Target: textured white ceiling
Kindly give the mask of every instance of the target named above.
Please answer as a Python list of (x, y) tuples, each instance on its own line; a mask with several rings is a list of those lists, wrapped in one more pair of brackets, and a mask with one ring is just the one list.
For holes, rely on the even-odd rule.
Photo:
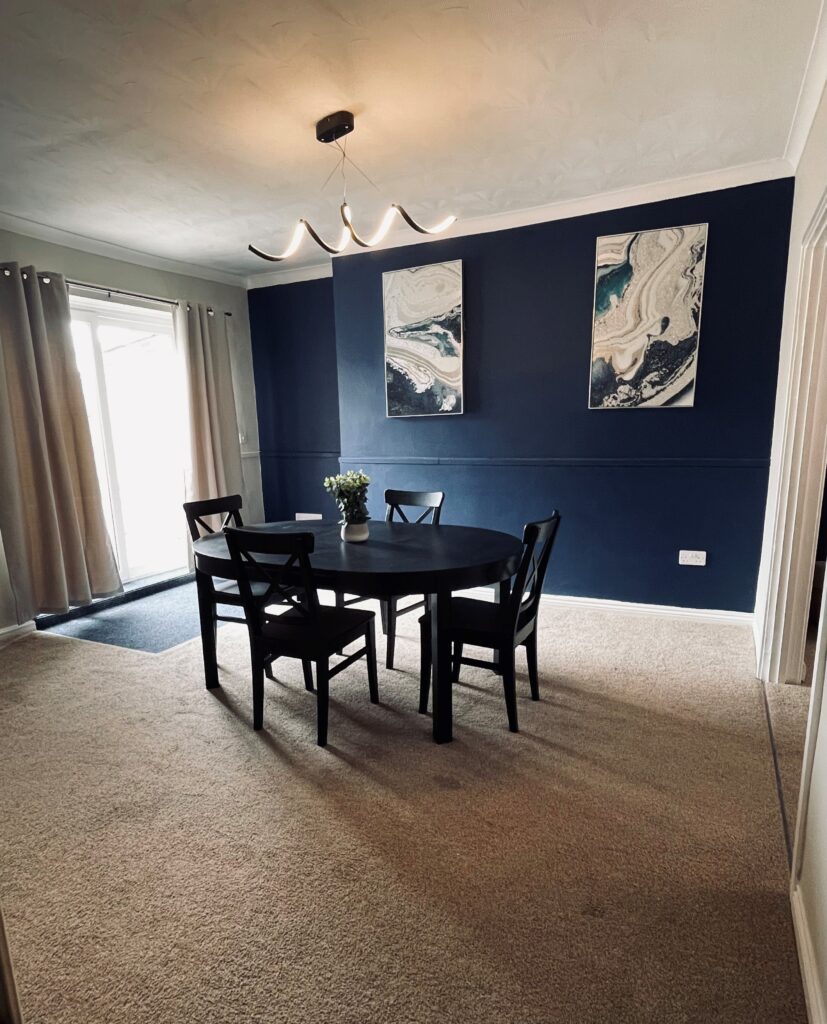
[[(334, 162), (334, 152), (315, 141), (313, 124), (321, 116), (344, 106), (358, 115), (348, 153), (380, 184), (382, 196), (351, 171), (348, 192), (360, 230), (368, 232), (388, 200), (400, 202), (425, 223), (449, 210), (464, 220), (782, 156), (818, 15), (819, 0), (321, 0), (6, 0), (0, 24), (0, 211), (145, 252), (243, 274), (273, 269), (245, 251), (249, 241), (278, 251), (299, 216), (307, 216), (325, 234), (338, 234), (339, 180), (320, 188)], [(306, 256), (316, 259), (319, 251), (308, 242)]]

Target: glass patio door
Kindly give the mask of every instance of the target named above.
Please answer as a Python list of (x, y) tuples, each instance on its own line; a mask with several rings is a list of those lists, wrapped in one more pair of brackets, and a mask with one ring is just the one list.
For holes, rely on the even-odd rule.
[(122, 579), (126, 582), (187, 568), (188, 557), (186, 526), (182, 510), (188, 455), (188, 431), (184, 374), (176, 343), (171, 310), (113, 302), (71, 295), (73, 339), (89, 417), (95, 457), (108, 524)]

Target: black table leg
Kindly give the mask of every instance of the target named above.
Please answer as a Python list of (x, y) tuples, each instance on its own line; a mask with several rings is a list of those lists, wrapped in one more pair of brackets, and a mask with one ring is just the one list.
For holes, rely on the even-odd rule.
[(196, 578), (205, 680), (206, 688), (211, 689), (219, 686), (216, 656), (216, 637), (217, 625), (212, 578), (207, 574), (196, 570)]
[[(506, 579), (498, 583), (495, 592), (495, 603), (500, 604), (505, 604), (510, 596), (510, 579)], [(499, 657), (499, 652), (495, 649), (492, 660), (494, 665), (497, 666), (495, 669), (496, 674), (501, 675), (501, 671), (499, 667), (500, 658)]]
[(436, 743), (444, 743), (452, 740), (452, 710), (451, 647), (449, 637), (451, 591), (442, 591), (428, 597), (431, 627), (433, 726), (433, 736)]

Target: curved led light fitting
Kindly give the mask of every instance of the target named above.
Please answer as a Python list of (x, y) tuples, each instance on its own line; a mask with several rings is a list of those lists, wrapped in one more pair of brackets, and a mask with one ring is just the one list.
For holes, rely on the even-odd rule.
[[(298, 251), (307, 234), (323, 249), (333, 256), (343, 252), (351, 241), (362, 248), (370, 248), (380, 243), (387, 235), (397, 215), (411, 228), (421, 234), (435, 235), (444, 231), (456, 221), (457, 217), (450, 215), (434, 226), (426, 227), (418, 223), (400, 204), (392, 203), (387, 209), (376, 232), (370, 237), (362, 237), (356, 230), (353, 224), (351, 211), (345, 195), (340, 208), (340, 215), (344, 226), (337, 245), (333, 245), (324, 240), (307, 220), (303, 218), (298, 221), (287, 247), (281, 254), (269, 253), (251, 244), (247, 248), (261, 258), (275, 263), (288, 259)], [(339, 147), (338, 140), (354, 130), (354, 118), (351, 112), (339, 111), (320, 120), (316, 126), (316, 139), (326, 144), (335, 143), (341, 154), (340, 162), (334, 170), (340, 167), (344, 179), (347, 162), (354, 163), (347, 155), (346, 148)]]

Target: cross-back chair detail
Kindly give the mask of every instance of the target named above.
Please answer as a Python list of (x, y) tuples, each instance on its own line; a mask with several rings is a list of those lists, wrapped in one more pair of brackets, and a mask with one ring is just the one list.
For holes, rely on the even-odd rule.
[[(386, 522), (393, 522), (397, 516), (399, 521), (416, 525), (429, 525), (438, 526), (446, 494), (441, 491), (428, 492), (394, 489), (386, 489), (384, 496), (386, 504)], [(399, 599), (393, 598), (382, 602), (380, 607), (383, 629), (387, 636), (386, 653), (386, 667), (392, 670), (394, 666), (396, 627), (396, 621), (399, 616), (415, 611), (425, 606), (425, 597), (408, 605), (400, 606)], [(421, 510), (419, 515), (409, 519), (405, 508)]]
[[(385, 522), (397, 521), (413, 525), (439, 525), (440, 517), (446, 494), (440, 491), (418, 491), (387, 488), (384, 493), (386, 505)], [(386, 668), (393, 669), (395, 652), (396, 620), (398, 616), (424, 607), (424, 599), (403, 607), (399, 607), (399, 598), (380, 600), (380, 612), (383, 631), (387, 637), (386, 652)], [(343, 594), (336, 593), (336, 602), (338, 607), (348, 607), (362, 602), (364, 598), (360, 596), (348, 598)], [(405, 510), (417, 510), (417, 514)]]
[[(225, 534), (246, 614), (251, 649), (254, 729), (261, 729), (263, 724), (264, 686), (263, 678), (266, 666), (280, 657), (294, 658), (302, 661), (306, 689), (313, 691), (312, 663), (316, 664), (317, 741), (322, 747), (327, 743), (329, 680), (362, 657), (366, 658), (371, 703), (378, 703), (378, 682), (375, 657), (374, 615), (371, 611), (321, 606), (310, 559), (316, 541), (312, 533), (274, 533), (228, 527)], [(365, 644), (331, 668), (330, 657), (361, 637)], [(256, 584), (265, 586), (263, 597), (258, 598), (253, 589)], [(281, 601), (281, 613), (270, 613), (269, 606)]]
[[(197, 572), (196, 577), (198, 594), (200, 622), (202, 635), (211, 630), (214, 645), (217, 638), (217, 625), (219, 621), (245, 624), (243, 615), (218, 614), (218, 605), (224, 605), (240, 609), (243, 603), (235, 580), (218, 579)], [(183, 507), (192, 540), (196, 541), (206, 534), (215, 534), (215, 530), (205, 519), (211, 516), (223, 516), (221, 530), (231, 523), (237, 526), (243, 526), (241, 514), (242, 500), (240, 495), (236, 494), (209, 499), (185, 502)], [(208, 689), (218, 685), (217, 679), (208, 680)]]
[[(238, 584), (242, 599), (256, 609), (256, 614), (248, 618), (249, 627), (255, 635), (260, 635), (264, 624), (269, 620), (280, 617), (268, 612), (267, 607), (274, 604), (284, 605), (295, 612), (303, 623), (314, 626), (318, 621), (320, 604), (309, 558), (316, 542), (312, 533), (267, 534), (256, 531), (230, 528), (225, 530), (232, 559), (236, 569)], [(253, 584), (256, 580), (267, 587), (261, 598), (254, 601)], [(265, 562), (261, 556), (286, 556), (282, 563)], [(296, 589), (297, 582), (301, 590)]]
[[(386, 506), (385, 522), (396, 521), (412, 525), (429, 525), (438, 526), (445, 497), (444, 491), (415, 491), (389, 488), (384, 491)], [(424, 607), (424, 598), (409, 605), (400, 607), (398, 598), (380, 600), (380, 610), (383, 631), (387, 637), (386, 650), (386, 667), (391, 670), (394, 666), (396, 627), (397, 617)], [(344, 607), (359, 603), (365, 598), (358, 596), (349, 600), (344, 594), (337, 593), (336, 600), (337, 606)], [(406, 510), (418, 510), (415, 512), (406, 512)]]
[(508, 616), (515, 622), (515, 629), (519, 627), (520, 620), (528, 616), (536, 616), (549, 559), (560, 521), (559, 514), (555, 512), (552, 516), (545, 520), (525, 525), (523, 533), (523, 553), (518, 571), (514, 578), (509, 597)]
[[(538, 617), (543, 584), (560, 521), (560, 514), (556, 510), (547, 519), (527, 524), (523, 531), (523, 550), (518, 567), (505, 596), (498, 604), (465, 597), (452, 597), (449, 633), (453, 647), (452, 680), (457, 682), (462, 664), (485, 668), (502, 676), (509, 726), (512, 731), (518, 731), (515, 668), (515, 651), (518, 646), (525, 646), (532, 701), (540, 700), (537, 661), (537, 639)], [(420, 685), (420, 712), (427, 712), (431, 681), (432, 653), (430, 647), (430, 620), (427, 614), (420, 619), (422, 653)], [(463, 656), (463, 649), (465, 644), (493, 649), (494, 655), (491, 661)]]
[[(244, 604), (236, 578), (217, 578), (198, 572), (196, 576), (202, 637), (209, 631), (212, 636), (212, 644), (217, 643), (217, 622), (229, 622), (246, 625), (244, 613), (232, 615), (219, 613), (219, 606), (227, 606), (241, 611)], [(218, 532), (207, 520), (211, 517), (222, 517), (219, 529), (223, 531), (229, 526), (242, 527), (242, 496), (235, 494), (184, 503), (183, 507), (192, 540), (196, 541), (207, 535), (212, 535)], [(252, 587), (256, 601), (263, 600), (267, 587), (257, 582)], [(207, 681), (207, 688), (218, 686), (217, 675), (213, 669), (213, 674)], [(268, 662), (266, 669), (269, 676), (272, 671)]]
[[(390, 523), (396, 519), (405, 523), (422, 524), (430, 520), (431, 525), (439, 525), (440, 516), (445, 497), (444, 492), (413, 491), (393, 489), (386, 489), (385, 493), (386, 511), (385, 520)], [(406, 508), (421, 510), (420, 514), (411, 519), (405, 511)]]
[[(229, 525), (242, 527), (243, 523), (241, 515), (242, 499), (240, 495), (236, 494), (212, 499), (208, 499), (184, 503), (184, 509), (193, 542), (204, 535), (222, 531)], [(225, 516), (217, 531), (205, 521), (205, 517), (216, 516)]]

